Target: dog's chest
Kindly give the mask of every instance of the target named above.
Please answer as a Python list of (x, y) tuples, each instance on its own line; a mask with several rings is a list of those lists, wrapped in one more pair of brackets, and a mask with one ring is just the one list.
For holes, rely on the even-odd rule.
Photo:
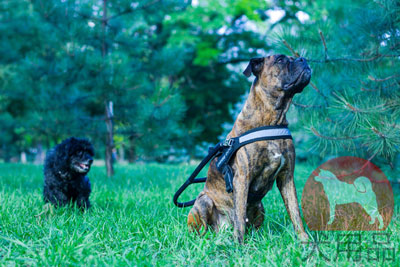
[(286, 163), (288, 159), (286, 158), (289, 156), (286, 149), (282, 146), (282, 142), (276, 141), (263, 141), (254, 143), (254, 147), (248, 148), (253, 151), (253, 155), (251, 156), (249, 161), (250, 175), (249, 193), (260, 194), (265, 195), (271, 188), (278, 174), (282, 169)]
[(64, 179), (66, 180), (61, 180), (60, 185), (59, 185), (63, 192), (68, 194), (69, 195), (72, 193), (70, 192), (75, 192), (79, 186), (79, 180), (75, 179)]

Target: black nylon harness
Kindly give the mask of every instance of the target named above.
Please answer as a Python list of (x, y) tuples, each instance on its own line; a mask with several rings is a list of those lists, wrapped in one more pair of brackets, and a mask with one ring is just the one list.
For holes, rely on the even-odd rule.
[(219, 143), (213, 147), (210, 147), (208, 155), (204, 158), (187, 180), (178, 190), (173, 197), (174, 204), (178, 207), (185, 207), (192, 206), (196, 199), (186, 202), (178, 202), (179, 197), (190, 184), (201, 183), (205, 182), (207, 178), (196, 178), (199, 173), (209, 161), (216, 157), (218, 157), (216, 165), (218, 171), (223, 174), (226, 186), (226, 191), (230, 194), (233, 190), (233, 178), (234, 176), (233, 171), (229, 163), (233, 155), (240, 147), (253, 142), (266, 140), (287, 139), (293, 139), (287, 126), (281, 126), (267, 126), (256, 128), (246, 132), (239, 137), (229, 138), (224, 141)]

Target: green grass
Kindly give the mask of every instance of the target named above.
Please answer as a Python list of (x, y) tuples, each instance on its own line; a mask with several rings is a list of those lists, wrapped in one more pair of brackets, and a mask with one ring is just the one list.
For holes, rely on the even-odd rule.
[[(339, 232), (326, 232), (326, 238), (330, 243), (321, 244), (321, 250), (331, 261), (327, 261), (315, 251), (309, 259), (303, 259), (312, 246), (303, 246), (298, 242), (278, 191), (275, 186), (263, 201), (266, 208), (266, 219), (260, 231), (250, 230), (246, 236), (244, 246), (235, 243), (230, 230), (217, 234), (209, 232), (204, 236), (198, 236), (187, 231), (186, 218), (189, 208), (183, 209), (176, 208), (171, 201), (175, 191), (190, 173), (194, 166), (149, 164), (143, 165), (117, 166), (115, 178), (106, 178), (102, 167), (94, 167), (89, 176), (93, 187), (91, 198), (92, 207), (86, 214), (70, 207), (57, 209), (54, 213), (40, 218), (34, 217), (42, 211), (42, 167), (32, 165), (0, 164), (0, 265), (111, 265), (115, 266), (128, 265), (187, 265), (191, 266), (204, 265), (252, 265), (293, 266), (304, 265), (353, 266), (354, 262), (342, 252), (336, 260), (336, 242)], [(391, 235), (389, 247), (395, 247), (396, 261), (373, 261), (367, 259), (369, 249), (377, 247), (372, 241), (373, 232), (362, 232), (362, 257), (360, 265), (400, 266), (400, 258), (399, 245), (400, 241), (399, 192), (395, 190), (395, 212), (387, 232)], [(306, 180), (313, 169), (311, 166), (297, 165), (295, 174), (299, 197)], [(195, 185), (185, 194), (181, 200), (196, 196), (202, 185)], [(313, 232), (310, 234), (315, 238), (322, 234)]]

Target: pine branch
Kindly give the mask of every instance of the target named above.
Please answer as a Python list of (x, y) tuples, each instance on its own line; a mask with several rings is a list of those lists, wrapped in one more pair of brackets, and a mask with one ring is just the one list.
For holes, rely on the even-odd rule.
[[(382, 88), (381, 84), (379, 87), (372, 89), (365, 87), (366, 83), (362, 81), (359, 82), (363, 85), (365, 86), (361, 86), (360, 89), (361, 91), (374, 92), (378, 91), (379, 90), (390, 88), (393, 86), (397, 85), (398, 87), (400, 84), (400, 82), (398, 81), (396, 81), (387, 85), (388, 86), (383, 86)], [(376, 79), (376, 82), (380, 82), (379, 79)]]
[(326, 104), (326, 106), (329, 106), (329, 103), (327, 98), (319, 89), (314, 83), (310, 81), (310, 84), (315, 91), (322, 96)]
[(389, 106), (390, 103), (386, 103), (370, 107), (367, 108), (369, 109), (361, 109), (352, 104), (345, 99), (345, 97), (341, 96), (339, 96), (336, 92), (332, 92), (332, 93), (337, 99), (340, 103), (340, 104), (344, 104), (351, 112), (358, 113), (371, 113), (382, 112), (386, 111)]
[(387, 136), (374, 127), (371, 127), (371, 130), (381, 138), (383, 139), (387, 138), (385, 137)]
[(290, 50), (295, 57), (300, 57), (300, 55), (288, 44), (286, 40), (281, 41), (283, 42), (286, 47)]
[(322, 41), (324, 48), (324, 56), (325, 62), (328, 58), (327, 51), (327, 47), (325, 39), (323, 34), (321, 30), (319, 30), (320, 37)]
[(400, 57), (400, 54), (396, 55), (397, 54), (382, 54), (378, 52), (377, 54), (369, 58), (348, 58), (344, 57), (324, 59), (324, 60), (307, 59), (307, 61), (317, 63), (325, 63), (342, 61), (346, 61), (363, 62), (369, 62), (374, 61), (381, 58), (395, 58)]
[(398, 74), (396, 74), (385, 78), (379, 79), (374, 77), (370, 75), (368, 77), (369, 80), (377, 82), (382, 82), (395, 78), (400, 77), (400, 75)]
[(298, 103), (292, 101), (293, 105), (303, 108), (321, 108), (324, 106), (318, 105), (306, 105)]
[[(324, 48), (324, 60), (312, 59), (307, 59), (307, 61), (317, 63), (324, 63), (340, 61), (347, 61), (364, 62), (368, 62), (376, 60), (380, 58), (396, 57), (400, 57), (400, 53), (399, 55), (393, 54), (381, 54), (379, 51), (379, 47), (378, 47), (375, 55), (369, 58), (352, 58), (346, 57), (328, 58), (328, 51), (326, 41), (323, 33), (320, 29), (319, 32), (320, 38)], [(290, 46), (286, 40), (282, 40), (283, 44), (290, 50), (295, 57), (300, 57), (300, 55)], [(397, 44), (393, 46), (391, 48), (392, 51), (397, 45)]]
[(357, 136), (353, 136), (337, 137), (326, 136), (321, 134), (312, 126), (313, 127), (310, 127), (311, 130), (314, 134), (315, 135), (320, 138), (328, 140), (333, 140), (337, 141), (342, 140), (352, 140), (357, 139), (361, 137), (361, 135)]
[[(389, 127), (400, 129), (400, 126), (395, 123), (392, 124), (388, 126), (391, 126)], [(384, 126), (385, 126), (385, 123), (383, 122), (379, 123)]]
[(360, 90), (363, 91), (370, 92), (374, 92), (379, 90), (379, 88), (374, 89), (370, 89), (365, 87), (361, 87)]
[(341, 102), (345, 104), (345, 106), (347, 106), (351, 111), (355, 112), (359, 112), (362, 111), (352, 105), (347, 101), (346, 100), (344, 97), (339, 96), (339, 95), (335, 93), (337, 92), (332, 92), (333, 95)]

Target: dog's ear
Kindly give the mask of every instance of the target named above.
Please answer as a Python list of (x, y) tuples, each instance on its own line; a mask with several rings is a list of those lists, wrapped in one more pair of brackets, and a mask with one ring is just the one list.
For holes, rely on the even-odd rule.
[(250, 77), (252, 73), (257, 77), (261, 71), (264, 62), (264, 58), (252, 58), (249, 63), (247, 67), (244, 71), (243, 73), (246, 77)]

